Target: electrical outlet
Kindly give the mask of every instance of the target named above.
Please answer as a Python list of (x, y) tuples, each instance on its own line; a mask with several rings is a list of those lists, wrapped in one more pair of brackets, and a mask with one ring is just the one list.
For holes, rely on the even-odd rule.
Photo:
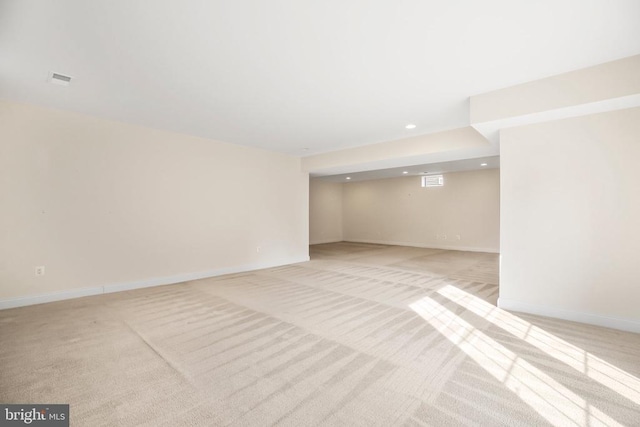
[(260, 253), (261, 249), (261, 247), (259, 246), (256, 247), (256, 252), (259, 253)]
[(35, 268), (35, 275), (38, 276), (43, 276), (45, 273), (45, 266), (38, 266), (36, 267)]
[(458, 234), (455, 236), (456, 240), (460, 241), (461, 240), (461, 236), (462, 235)]

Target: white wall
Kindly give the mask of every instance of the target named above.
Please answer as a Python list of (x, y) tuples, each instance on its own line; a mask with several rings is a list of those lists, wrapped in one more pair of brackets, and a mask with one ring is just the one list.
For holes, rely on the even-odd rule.
[(316, 179), (311, 179), (309, 185), (309, 214), (310, 244), (317, 244), (343, 241), (343, 236), (342, 212), (343, 206), (343, 185), (340, 183), (329, 182)]
[[(149, 284), (175, 282), (189, 278), (301, 261), (308, 258), (308, 175), (301, 172), (300, 159), (266, 151), (54, 110), (0, 101), (0, 306), (21, 305), (35, 300), (6, 300), (60, 292), (53, 299)], [(45, 276), (35, 277), (34, 266), (46, 266)]]
[(500, 307), (640, 332), (640, 166), (640, 108), (630, 109), (503, 130), (501, 136), (501, 263)]
[(499, 252), (499, 169), (490, 169), (444, 174), (445, 183), (443, 187), (422, 188), (420, 176), (347, 183), (343, 184), (343, 220), (344, 240), (349, 241), (493, 252)]

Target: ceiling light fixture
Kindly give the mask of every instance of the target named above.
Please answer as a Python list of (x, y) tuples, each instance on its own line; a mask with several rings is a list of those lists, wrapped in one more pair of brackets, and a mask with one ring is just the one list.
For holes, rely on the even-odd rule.
[(350, 180), (352, 178), (350, 177), (346, 177), (346, 180)]
[(404, 171), (401, 173), (405, 174), (408, 174), (408, 171)]
[(416, 125), (414, 124), (408, 124), (404, 127), (407, 129), (415, 129), (416, 127)]
[(483, 166), (483, 167), (488, 165), (486, 164), (488, 163), (482, 163), (481, 166)]

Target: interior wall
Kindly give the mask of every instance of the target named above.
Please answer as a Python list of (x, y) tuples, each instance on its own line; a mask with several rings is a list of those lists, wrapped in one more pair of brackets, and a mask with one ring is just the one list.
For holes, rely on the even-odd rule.
[(421, 188), (421, 177), (417, 176), (348, 183), (343, 184), (343, 220), (344, 240), (349, 241), (490, 252), (499, 252), (499, 179), (500, 173), (498, 169), (483, 170), (449, 173), (444, 175), (445, 184), (441, 187)]
[[(186, 279), (308, 260), (308, 174), (301, 172), (300, 158), (171, 132), (162, 131), (60, 111), (6, 102), (0, 102), (0, 283), (0, 301), (6, 306), (23, 304), (18, 300), (9, 303), (7, 299), (57, 293), (62, 297), (82, 293), (90, 294), (130, 287), (176, 282)], [(45, 266), (45, 276), (35, 276), (35, 266)]]
[(640, 108), (623, 110), (502, 130), (501, 136), (501, 278), (499, 303), (501, 307), (640, 332), (640, 281), (640, 189), (640, 169), (637, 162), (640, 157)]
[(309, 214), (310, 244), (318, 244), (343, 241), (343, 236), (342, 212), (343, 206), (343, 185), (340, 183), (329, 182), (316, 179), (311, 179), (309, 185)]

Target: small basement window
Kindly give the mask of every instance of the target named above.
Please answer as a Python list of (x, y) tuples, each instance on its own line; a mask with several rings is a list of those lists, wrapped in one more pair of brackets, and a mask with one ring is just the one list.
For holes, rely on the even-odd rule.
[(443, 186), (444, 182), (443, 175), (431, 175), (429, 176), (422, 176), (422, 187), (436, 187)]

